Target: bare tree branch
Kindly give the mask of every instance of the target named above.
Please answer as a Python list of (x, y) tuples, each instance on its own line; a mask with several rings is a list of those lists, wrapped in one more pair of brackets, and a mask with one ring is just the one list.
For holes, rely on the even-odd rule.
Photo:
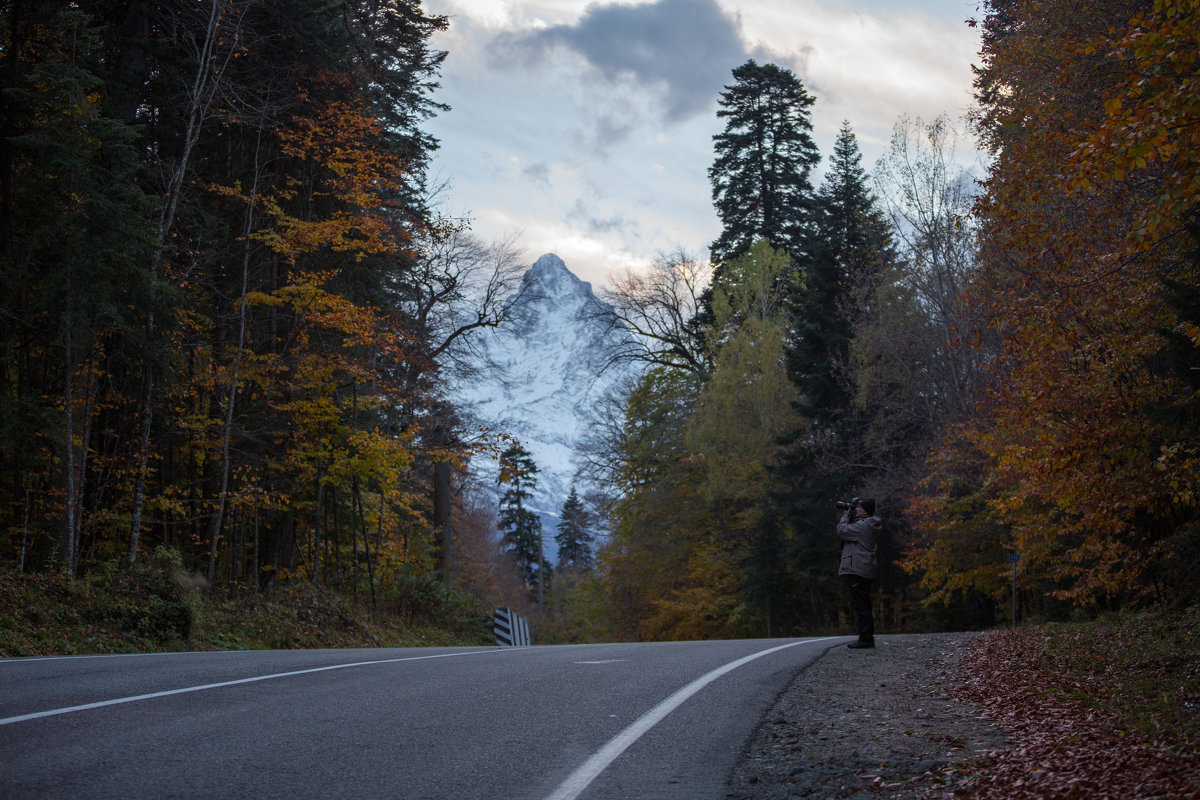
[(711, 270), (708, 264), (679, 250), (669, 254), (660, 254), (648, 271), (638, 272), (631, 270), (612, 278), (612, 287), (602, 294), (609, 307), (603, 311), (611, 327), (623, 327), (631, 333), (610, 355), (609, 363), (639, 363), (685, 370), (702, 377), (712, 369), (703, 336), (695, 322), (702, 295), (711, 280)]

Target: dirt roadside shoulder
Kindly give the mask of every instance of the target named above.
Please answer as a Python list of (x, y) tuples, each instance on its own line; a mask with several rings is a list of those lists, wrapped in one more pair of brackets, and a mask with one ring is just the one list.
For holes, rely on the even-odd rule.
[(944, 633), (879, 636), (876, 650), (855, 651), (838, 644), (801, 673), (781, 695), (747, 747), (729, 782), (727, 800), (783, 800), (793, 798), (853, 799), (915, 796), (929, 785), (928, 773), (954, 774), (947, 768), (1004, 744), (1002, 731), (950, 696), (958, 663), (974, 633)]

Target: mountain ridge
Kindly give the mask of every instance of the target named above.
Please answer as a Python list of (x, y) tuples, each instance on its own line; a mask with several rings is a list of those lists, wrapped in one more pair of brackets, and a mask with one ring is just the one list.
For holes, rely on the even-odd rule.
[[(577, 277), (556, 254), (547, 253), (538, 258), (522, 276), (522, 287), (516, 296), (513, 318), (519, 322), (488, 331), (481, 338), (479, 376), (463, 385), (456, 399), (484, 424), (513, 436), (529, 453), (539, 472), (530, 508), (541, 516), (549, 556), (561, 508), (575, 482), (577, 448), (596, 403), (630, 374), (630, 367), (611, 363), (611, 352), (627, 344), (630, 333), (611, 324), (610, 306), (594, 294), (590, 283)], [(484, 485), (495, 489), (498, 466), (494, 458), (480, 458), (471, 465)]]

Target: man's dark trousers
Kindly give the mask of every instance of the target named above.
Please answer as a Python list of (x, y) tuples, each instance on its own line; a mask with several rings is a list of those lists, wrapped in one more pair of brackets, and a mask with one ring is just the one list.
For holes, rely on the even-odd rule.
[(873, 643), (874, 628), (870, 597), (872, 583), (871, 579), (851, 574), (843, 576), (848, 590), (854, 622), (860, 643)]

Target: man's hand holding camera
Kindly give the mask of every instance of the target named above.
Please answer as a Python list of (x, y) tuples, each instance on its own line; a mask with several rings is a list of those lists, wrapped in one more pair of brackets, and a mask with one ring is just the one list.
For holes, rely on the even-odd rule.
[(848, 519), (851, 518), (856, 519), (865, 518), (871, 515), (861, 506), (861, 498), (855, 497), (850, 502), (838, 501), (835, 503), (835, 507), (844, 511), (844, 518)]

